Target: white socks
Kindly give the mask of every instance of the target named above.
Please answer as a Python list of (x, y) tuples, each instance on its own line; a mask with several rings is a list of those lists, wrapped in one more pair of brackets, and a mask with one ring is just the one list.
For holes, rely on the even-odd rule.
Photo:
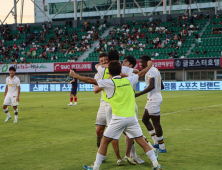
[(156, 137), (158, 141), (159, 145), (159, 148), (162, 150), (166, 149), (165, 148), (164, 139), (163, 141), (163, 136), (159, 137)]
[(132, 155), (131, 156), (135, 157), (136, 155), (135, 148), (135, 144), (133, 142), (131, 149), (131, 153)]
[(156, 158), (155, 154), (153, 150), (151, 150), (146, 153), (146, 154), (150, 159), (152, 162), (154, 167), (157, 167), (158, 166), (158, 162)]
[(7, 117), (10, 117), (10, 113), (8, 112), (8, 108), (7, 108), (5, 109), (4, 110), (5, 114), (6, 112)]
[(18, 117), (18, 115), (15, 115), (15, 119), (19, 118)]
[(101, 155), (98, 153), (97, 152), (95, 164), (94, 165), (93, 170), (99, 170), (100, 166), (105, 159), (106, 156)]
[(158, 144), (158, 141), (156, 135), (155, 130), (151, 130), (150, 132), (149, 130), (149, 133), (151, 136), (153, 140), (154, 144), (154, 145)]

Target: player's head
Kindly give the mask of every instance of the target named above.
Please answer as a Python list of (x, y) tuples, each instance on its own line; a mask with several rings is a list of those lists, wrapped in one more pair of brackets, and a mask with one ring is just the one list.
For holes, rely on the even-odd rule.
[(77, 73), (76, 69), (71, 69), (76, 73)]
[(109, 62), (115, 60), (119, 61), (119, 52), (118, 51), (114, 49), (110, 49), (109, 53), (108, 51), (108, 56)]
[(142, 55), (144, 56), (140, 57), (140, 65), (143, 69), (147, 67), (147, 62), (151, 60), (151, 58), (147, 55)]
[(122, 66), (126, 66), (132, 68), (134, 68), (136, 64), (136, 59), (131, 55), (127, 55), (129, 56), (125, 56), (123, 60)]
[(10, 76), (14, 76), (16, 72), (16, 68), (12, 66), (12, 67), (9, 68), (9, 72)]
[(109, 73), (111, 76), (115, 76), (120, 75), (121, 71), (121, 67), (122, 68), (120, 63), (118, 62), (120, 61), (111, 61), (110, 63), (109, 61), (108, 70), (109, 68)]
[(109, 63), (108, 62), (108, 54), (104, 52), (100, 53), (100, 55), (98, 56), (99, 60), (99, 64), (102, 65)]

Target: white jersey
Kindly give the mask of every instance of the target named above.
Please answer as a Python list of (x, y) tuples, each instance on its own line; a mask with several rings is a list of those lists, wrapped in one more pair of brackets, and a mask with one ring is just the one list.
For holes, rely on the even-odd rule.
[(15, 76), (11, 79), (10, 76), (6, 78), (6, 85), (8, 86), (8, 90), (7, 95), (14, 96), (18, 96), (18, 88), (20, 88), (20, 82), (19, 78)]
[[(133, 68), (125, 67), (127, 66), (122, 66), (122, 73), (130, 74), (133, 73)], [(103, 78), (104, 74), (106, 68), (105, 68), (101, 66), (99, 66), (97, 71), (98, 71), (99, 76), (100, 74), (101, 80)]]
[(162, 100), (161, 89), (161, 77), (160, 73), (158, 69), (154, 67), (150, 67), (152, 68), (146, 73), (145, 78), (146, 87), (150, 86), (149, 85), (149, 80), (152, 78), (156, 79), (155, 80), (155, 88), (149, 92), (148, 93), (148, 100), (156, 100), (154, 101), (159, 100), (157, 101)]
[[(94, 79), (98, 80), (97, 81), (101, 79), (103, 78), (101, 78), (99, 73), (96, 73), (94, 77)], [(101, 100), (102, 102), (103, 92), (103, 91), (101, 91)]]

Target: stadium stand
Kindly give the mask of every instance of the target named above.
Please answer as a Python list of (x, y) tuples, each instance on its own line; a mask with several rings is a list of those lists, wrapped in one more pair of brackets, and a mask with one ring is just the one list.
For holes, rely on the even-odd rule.
[(91, 45), (94, 41), (99, 39), (99, 37), (109, 25), (111, 23), (101, 24), (95, 23), (91, 23), (88, 21), (83, 24), (79, 27), (73, 28), (69, 25), (67, 23), (63, 25), (54, 25), (53, 27), (51, 23), (47, 24), (45, 23), (40, 26), (31, 27), (27, 24), (23, 26), (20, 25), (16, 31), (10, 31), (8, 25), (0, 26), (0, 57), (1, 63), (40, 63), (63, 62), (73, 62), (78, 61), (78, 57), (84, 53)]
[(93, 43), (97, 43), (97, 45), (92, 53), (85, 59), (82, 61), (98, 61), (98, 56), (100, 52), (107, 52), (112, 48), (117, 49), (120, 53), (122, 61), (124, 56), (130, 54), (139, 59), (140, 56), (146, 54), (152, 57), (153, 60), (160, 59), (187, 58), (220, 57), (222, 56), (222, 50), (221, 46), (222, 40), (222, 16), (218, 14), (213, 16), (214, 15), (207, 13), (206, 15), (200, 14), (194, 14), (190, 17), (180, 15), (178, 18), (173, 18), (169, 17), (167, 22), (161, 22), (161, 20), (155, 20), (151, 17), (146, 20), (132, 21), (125, 21), (122, 25), (116, 24), (113, 29), (109, 31), (109, 35), (104, 38), (99, 38), (103, 33), (111, 24), (105, 18), (104, 23), (97, 22), (95, 23), (86, 22), (78, 27), (73, 29), (66, 21), (64, 25), (55, 25), (43, 23), (42, 26), (34, 26), (30, 27), (29, 25), (19, 26), (17, 31), (9, 31), (7, 24), (0, 26), (0, 63), (40, 63), (63, 62), (73, 62), (78, 61), (78, 57), (85, 54), (83, 53), (90, 48)]

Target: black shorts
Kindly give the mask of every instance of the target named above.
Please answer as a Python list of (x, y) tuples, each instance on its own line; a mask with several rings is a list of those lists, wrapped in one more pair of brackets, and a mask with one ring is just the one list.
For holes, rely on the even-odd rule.
[(76, 95), (77, 93), (77, 88), (72, 88), (71, 93), (71, 94)]

